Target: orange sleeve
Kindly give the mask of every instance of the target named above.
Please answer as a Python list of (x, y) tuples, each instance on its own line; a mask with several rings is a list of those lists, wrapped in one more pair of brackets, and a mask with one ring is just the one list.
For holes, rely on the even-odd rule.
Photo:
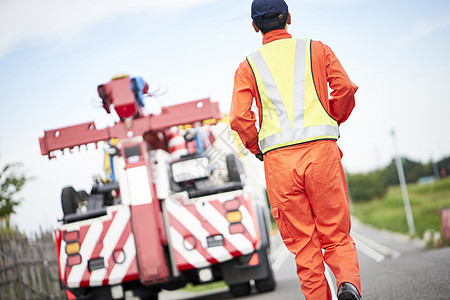
[[(355, 105), (355, 100), (354, 95), (358, 88), (349, 78), (347, 74), (332, 50), (326, 45), (318, 41), (312, 41), (311, 45), (312, 65), (314, 81), (319, 98), (322, 104), (330, 116), (340, 124), (346, 121), (350, 115)], [(330, 94), (331, 98), (329, 98), (327, 83), (332, 91)]]
[[(237, 132), (243, 144), (251, 153), (256, 154), (261, 152), (258, 143), (258, 132), (255, 125), (256, 117), (254, 113), (251, 109), (254, 98), (258, 99), (259, 96), (257, 92), (256, 82), (251, 68), (245, 59), (239, 66), (235, 74), (233, 92), (229, 118), (231, 129)], [(261, 111), (259, 101), (256, 101), (258, 107), (258, 111)]]

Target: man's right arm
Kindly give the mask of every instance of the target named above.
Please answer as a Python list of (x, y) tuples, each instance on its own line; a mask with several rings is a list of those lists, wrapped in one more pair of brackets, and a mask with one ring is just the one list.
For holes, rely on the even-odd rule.
[(256, 154), (261, 152), (258, 145), (258, 133), (256, 127), (255, 128), (256, 117), (254, 113), (251, 109), (253, 101), (256, 95), (256, 83), (249, 65), (245, 59), (240, 65), (235, 74), (232, 100), (229, 119), (231, 128), (237, 132), (243, 144), (251, 153)]

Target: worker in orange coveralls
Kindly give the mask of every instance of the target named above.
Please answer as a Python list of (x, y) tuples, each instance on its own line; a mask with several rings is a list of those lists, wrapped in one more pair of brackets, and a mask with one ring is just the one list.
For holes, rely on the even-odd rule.
[[(307, 299), (333, 299), (324, 272), (324, 260), (337, 278), (338, 299), (361, 299), (359, 264), (355, 244), (349, 233), (351, 224), (346, 182), (341, 160), (342, 154), (335, 141), (339, 138), (339, 125), (347, 120), (354, 106), (354, 95), (358, 88), (351, 81), (333, 52), (323, 43), (306, 39), (294, 39), (286, 30), (287, 24), (291, 24), (291, 16), (284, 0), (253, 0), (251, 11), (254, 31), (263, 33), (263, 46), (248, 56), (239, 66), (235, 75), (230, 117), (231, 128), (237, 132), (246, 148), (264, 162), (267, 189), (273, 215), (285, 245), (295, 256), (302, 291)], [(255, 125), (257, 118), (251, 109), (254, 98), (258, 109), (258, 130)], [(329, 99), (327, 82), (332, 91)]]

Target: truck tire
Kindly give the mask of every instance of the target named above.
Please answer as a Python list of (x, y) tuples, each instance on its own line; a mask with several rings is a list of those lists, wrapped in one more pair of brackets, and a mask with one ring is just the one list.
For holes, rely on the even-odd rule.
[(267, 292), (275, 290), (276, 284), (272, 268), (270, 268), (270, 272), (268, 277), (264, 279), (258, 280), (255, 281), (255, 285), (256, 289), (259, 293)]
[(229, 286), (230, 290), (230, 294), (231, 293), (233, 297), (238, 297), (248, 295), (250, 294), (250, 288), (251, 290), (250, 283), (248, 282), (242, 282), (244, 283), (233, 284)]
[(142, 289), (136, 290), (133, 291), (135, 297), (141, 300), (158, 300), (158, 296), (159, 290), (158, 291), (146, 288)]
[(158, 293), (153, 293), (155, 294), (148, 295), (144, 297), (141, 297), (138, 299), (143, 300), (158, 300)]
[(64, 216), (65, 215), (76, 213), (80, 199), (79, 195), (72, 186), (70, 186), (62, 189), (61, 196), (61, 203)]
[(269, 272), (268, 276), (265, 278), (257, 280), (255, 280), (255, 284), (256, 290), (260, 293), (272, 291), (276, 288), (276, 283), (273, 270), (270, 261), (269, 253), (268, 249), (267, 249), (260, 251), (261, 259), (261, 263), (267, 264)]
[(234, 154), (230, 154), (226, 156), (226, 161), (228, 172), (228, 178), (230, 182), (241, 182), (241, 174), (244, 174), (244, 169), (242, 164), (238, 157)]
[(154, 295), (138, 298), (141, 300), (158, 300), (158, 294), (154, 294)]
[[(106, 286), (102, 287), (90, 288), (89, 290), (90, 298), (86, 298), (88, 299), (95, 300), (100, 299), (109, 300), (113, 300), (110, 288)], [(124, 298), (120, 299), (118, 300), (124, 300)]]
[(267, 240), (266, 248), (260, 250), (259, 254), (260, 254), (261, 259), (260, 263), (266, 264), (269, 271), (267, 277), (262, 279), (255, 280), (255, 284), (256, 290), (260, 293), (269, 292), (274, 290), (278, 283), (275, 281), (275, 277), (273, 273), (272, 265), (270, 257), (270, 239), (266, 224), (266, 220), (262, 219), (261, 223), (263, 223), (261, 226), (261, 234), (264, 234)]

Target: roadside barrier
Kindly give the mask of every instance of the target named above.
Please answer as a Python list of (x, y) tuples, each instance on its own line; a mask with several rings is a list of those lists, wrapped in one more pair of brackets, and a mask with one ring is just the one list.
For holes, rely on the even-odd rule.
[(25, 237), (22, 233), (0, 232), (0, 299), (22, 300), (23, 299), (65, 299), (60, 285), (55, 245), (52, 232), (41, 232), (40, 235), (36, 234), (34, 238)]

